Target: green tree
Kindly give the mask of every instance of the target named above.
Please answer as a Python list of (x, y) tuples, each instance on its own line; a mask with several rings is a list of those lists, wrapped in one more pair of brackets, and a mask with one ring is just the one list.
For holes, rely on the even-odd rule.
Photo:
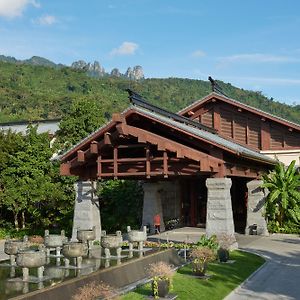
[[(71, 202), (73, 201), (74, 193), (71, 189), (71, 184), (68, 184), (67, 180), (58, 175), (58, 166), (51, 163), (50, 159), (54, 151), (49, 146), (49, 137), (47, 133), (41, 134), (37, 134), (37, 128), (30, 126), (27, 131), (26, 135), (23, 135), (10, 132), (8, 134), (2, 133), (0, 137), (0, 146), (3, 150), (0, 161), (1, 174), (0, 175), (0, 205), (13, 214), (13, 222), (17, 231), (20, 227), (24, 228), (30, 224), (36, 226), (47, 227), (65, 217), (72, 208)], [(6, 142), (10, 147), (5, 147)]]
[(100, 199), (102, 227), (109, 232), (113, 232), (117, 230), (126, 230), (126, 226), (131, 226), (139, 229), (141, 223), (143, 196), (143, 190), (139, 182), (131, 180), (108, 180), (106, 181), (101, 181), (98, 187), (98, 194)]
[(59, 141), (64, 144), (66, 148), (78, 142), (85, 137), (97, 129), (105, 121), (102, 110), (99, 107), (95, 101), (89, 100), (82, 101), (77, 101), (72, 105), (70, 109), (61, 120), (59, 130), (57, 134)]
[(289, 220), (300, 223), (300, 175), (297, 171), (295, 167), (295, 160), (286, 169), (283, 163), (278, 163), (273, 171), (270, 171), (268, 175), (263, 175), (263, 183), (262, 187), (267, 188), (269, 191), (265, 204), (266, 214), (269, 220), (277, 222), (281, 228), (285, 222)]

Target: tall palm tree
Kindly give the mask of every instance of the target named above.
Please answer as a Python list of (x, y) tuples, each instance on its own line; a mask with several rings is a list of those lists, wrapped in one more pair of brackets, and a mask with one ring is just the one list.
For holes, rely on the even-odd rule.
[(266, 212), (268, 219), (278, 221), (280, 227), (282, 227), (284, 221), (289, 219), (292, 220), (298, 224), (300, 224), (300, 175), (295, 166), (296, 161), (294, 160), (286, 169), (283, 163), (279, 163), (276, 165), (274, 170), (269, 172), (269, 174), (263, 175), (263, 180), (264, 182), (262, 186), (270, 190), (265, 203)]

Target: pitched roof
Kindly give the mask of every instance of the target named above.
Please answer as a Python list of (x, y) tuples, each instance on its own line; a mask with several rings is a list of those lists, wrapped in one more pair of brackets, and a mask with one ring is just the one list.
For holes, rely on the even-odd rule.
[(220, 136), (216, 134), (199, 129), (174, 120), (150, 111), (143, 108), (138, 107), (134, 107), (134, 110), (143, 115), (151, 117), (163, 123), (184, 131), (190, 134), (192, 134), (202, 139), (218, 146), (224, 149), (226, 149), (242, 157), (248, 158), (260, 161), (271, 164), (276, 164), (276, 161), (258, 152), (236, 143)]
[[(276, 164), (276, 161), (260, 153), (222, 137), (214, 133), (198, 127), (196, 122), (188, 122), (187, 124), (185, 119), (177, 118), (179, 115), (163, 110), (162, 111), (157, 107), (147, 102), (147, 107), (141, 107), (141, 103), (137, 101), (121, 113), (125, 117), (133, 113), (156, 120), (158, 122), (177, 129), (183, 133), (186, 133), (216, 146), (241, 157), (273, 165)], [(63, 160), (76, 151), (80, 149), (80, 147), (99, 136), (107, 128), (114, 126), (114, 121), (110, 121), (107, 125), (102, 126), (94, 132), (67, 151), (55, 159)]]
[(249, 105), (242, 103), (236, 100), (219, 94), (214, 92), (213, 92), (199, 100), (196, 101), (179, 111), (178, 110), (178, 114), (182, 115), (195, 108), (202, 105), (206, 102), (210, 101), (211, 99), (215, 98), (222, 101), (236, 106), (246, 110), (250, 112), (254, 113), (271, 120), (298, 130), (300, 130), (300, 124), (295, 123), (280, 117), (276, 116), (272, 114), (253, 107)]

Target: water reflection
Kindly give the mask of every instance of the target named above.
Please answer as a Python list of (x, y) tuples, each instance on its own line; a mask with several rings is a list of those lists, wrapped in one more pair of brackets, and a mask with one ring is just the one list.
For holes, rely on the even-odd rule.
[[(116, 251), (112, 251), (109, 258), (103, 257), (104, 251), (99, 247), (90, 251), (87, 257), (83, 257), (80, 264), (80, 268), (63, 263), (64, 258), (54, 257), (50, 257), (47, 261), (47, 263), (44, 267), (44, 276), (47, 280), (39, 282), (32, 279), (38, 279), (39, 273), (38, 268), (30, 268), (28, 276), (30, 282), (26, 282), (22, 281), (23, 277), (22, 268), (15, 266), (6, 267), (0, 268), (0, 300), (3, 300), (46, 287), (55, 285), (69, 279), (90, 274), (101, 268), (108, 268), (114, 266), (119, 265), (128, 260), (128, 250)], [(132, 251), (130, 256), (133, 258), (138, 258), (142, 252)], [(7, 265), (7, 261), (0, 263), (0, 265)]]

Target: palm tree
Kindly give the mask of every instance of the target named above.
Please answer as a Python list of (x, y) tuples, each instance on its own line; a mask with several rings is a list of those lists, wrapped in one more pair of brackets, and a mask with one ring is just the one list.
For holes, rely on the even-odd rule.
[(280, 227), (282, 227), (284, 220), (289, 219), (299, 224), (300, 222), (300, 175), (295, 166), (296, 161), (294, 160), (286, 169), (283, 163), (279, 163), (276, 165), (274, 170), (269, 172), (269, 174), (263, 175), (263, 183), (262, 187), (267, 188), (269, 191), (265, 204), (266, 214), (269, 220), (273, 220), (278, 222)]

